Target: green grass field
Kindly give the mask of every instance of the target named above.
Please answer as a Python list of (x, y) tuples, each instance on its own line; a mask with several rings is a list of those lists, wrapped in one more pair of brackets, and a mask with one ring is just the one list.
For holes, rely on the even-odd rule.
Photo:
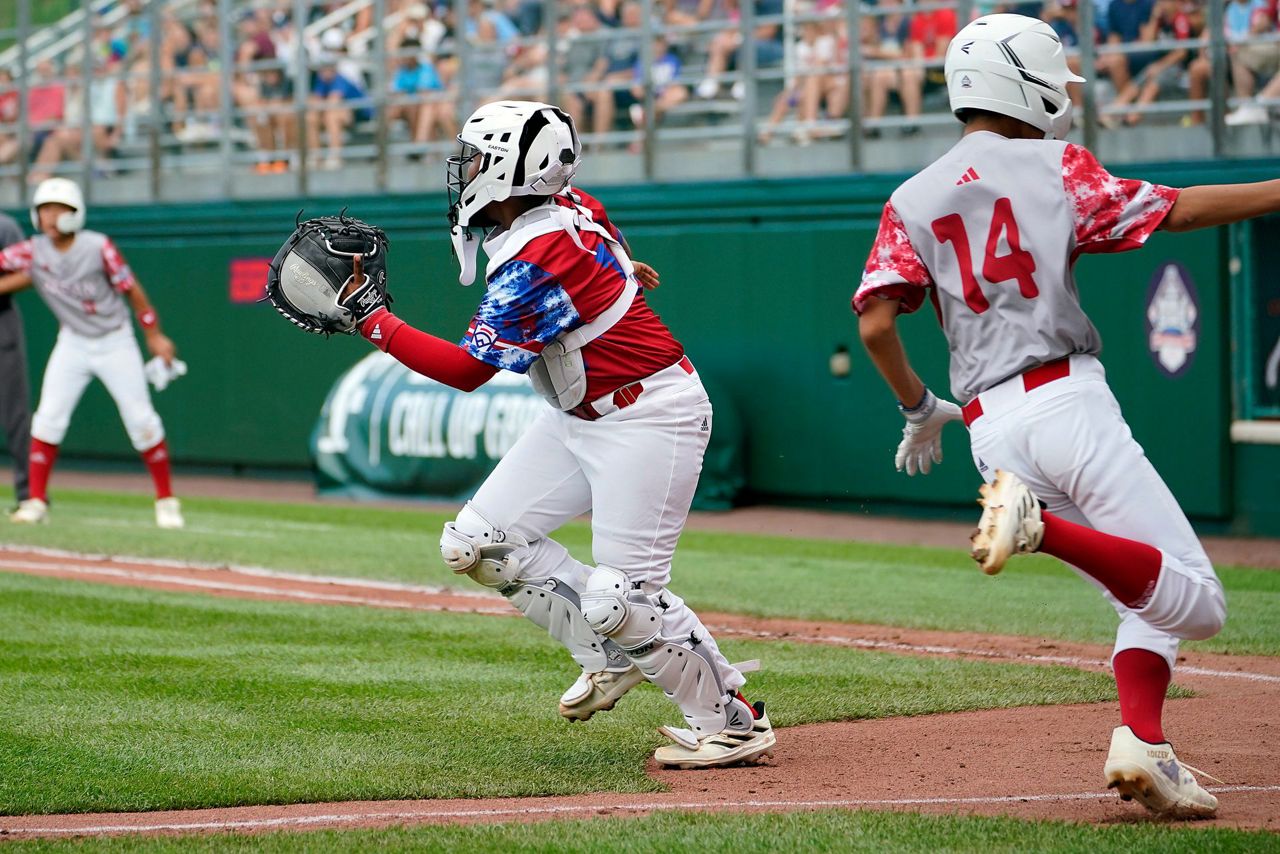
[[(1115, 615), (1093, 588), (1053, 558), (1020, 558), (994, 579), (979, 573), (963, 549), (940, 549), (688, 531), (683, 538), (675, 562), (672, 587), (696, 608), (764, 616), (822, 619), (923, 628), (976, 631), (1108, 643), (1114, 638)], [(155, 530), (151, 525), (151, 501), (143, 496), (66, 492), (55, 495), (54, 525), (34, 528), (10, 528), (0, 533), (4, 541), (88, 551), (256, 565), (311, 573), (475, 587), (446, 571), (438, 556), (439, 530), (447, 516), (411, 509), (381, 509), (200, 499), (184, 501), (189, 529), (180, 533)], [(1218, 568), (1227, 591), (1230, 619), (1222, 634), (1208, 641), (1187, 644), (1185, 648), (1244, 654), (1280, 655), (1280, 573), (1236, 567)], [(573, 523), (556, 535), (581, 559), (590, 561), (589, 529)]]
[[(507, 796), (657, 790), (642, 766), (659, 739), (653, 729), (678, 717), (658, 692), (645, 685), (587, 727), (569, 727), (556, 715), (555, 700), (574, 675), (572, 664), (545, 636), (520, 619), (237, 600), (0, 574), (0, 814), (153, 809), (327, 800)], [(1050, 560), (1020, 560), (996, 580), (983, 577), (961, 551), (688, 532), (680, 548), (673, 587), (698, 609), (1109, 641), (1114, 619), (1092, 588)], [(346, 849), (673, 851), (731, 843), (740, 850), (1162, 850), (1194, 844), (1197, 851), (1277, 850), (1278, 836), (1151, 825), (1095, 828), (1002, 820), (833, 812), (764, 816), (661, 815), (640, 819), (187, 839), (22, 842), (15, 850)], [(437, 584), (457, 582), (438, 562), (437, 539), (442, 517), (418, 511), (193, 499), (185, 502), (189, 531), (158, 531), (145, 497), (80, 492), (59, 494), (49, 527), (0, 527), (0, 542)], [(752, 677), (752, 691), (769, 701), (774, 725), (1115, 699), (1109, 676), (1063, 668), (924, 658), (819, 646), (728, 640), (722, 644), (731, 660), (762, 657), (767, 669)], [(1222, 637), (1196, 646), (1223, 651), (1278, 655), (1280, 640), (1280, 573), (1229, 567), (1222, 571), (1234, 617)], [(561, 537), (580, 557), (589, 558), (587, 528), (571, 524)]]

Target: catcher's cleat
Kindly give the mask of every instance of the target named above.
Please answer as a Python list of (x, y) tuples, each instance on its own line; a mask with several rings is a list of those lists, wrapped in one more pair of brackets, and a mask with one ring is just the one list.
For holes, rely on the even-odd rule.
[(1194, 772), (1217, 782), (1222, 782), (1179, 761), (1169, 743), (1151, 744), (1137, 738), (1128, 726), (1120, 726), (1114, 730), (1104, 772), (1107, 787), (1117, 790), (1122, 800), (1137, 800), (1156, 815), (1180, 818), (1210, 818), (1215, 815), (1218, 803), (1217, 798), (1200, 786), (1190, 772)]
[(997, 469), (994, 483), (980, 486), (981, 498), (977, 501), (984, 509), (977, 527), (971, 536), (971, 555), (985, 573), (992, 575), (999, 573), (1011, 555), (1035, 552), (1040, 547), (1044, 530), (1040, 504), (1029, 488), (1012, 472)]
[[(654, 755), (660, 765), (688, 770), (736, 765), (752, 765), (772, 756), (776, 738), (766, 713), (764, 703), (759, 701), (749, 707), (739, 694), (733, 702), (737, 715), (730, 713), (730, 726), (718, 733), (698, 739), (692, 743), (680, 735), (688, 731), (677, 731), (664, 726), (658, 731), (676, 743), (657, 748)], [(738, 717), (750, 717), (744, 728), (733, 727)]]
[(590, 673), (584, 671), (560, 699), (559, 714), (570, 721), (587, 721), (594, 713), (611, 710), (619, 699), (634, 687), (645, 681), (645, 677), (636, 666), (632, 665), (624, 670), (606, 670)]
[(10, 522), (18, 524), (45, 524), (49, 521), (48, 504), (44, 500), (37, 498), (29, 498), (20, 502), (17, 507), (9, 516)]
[(181, 512), (180, 501), (175, 497), (168, 497), (157, 500), (155, 504), (156, 522), (157, 526), (164, 529), (181, 529), (186, 525)]

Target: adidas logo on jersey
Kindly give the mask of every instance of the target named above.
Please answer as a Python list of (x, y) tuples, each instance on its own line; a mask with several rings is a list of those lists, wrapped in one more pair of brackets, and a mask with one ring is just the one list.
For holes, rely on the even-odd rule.
[(957, 186), (980, 180), (980, 177), (971, 166), (956, 183)]
[(369, 336), (370, 340), (381, 340), (382, 336), (379, 323), (375, 325)]

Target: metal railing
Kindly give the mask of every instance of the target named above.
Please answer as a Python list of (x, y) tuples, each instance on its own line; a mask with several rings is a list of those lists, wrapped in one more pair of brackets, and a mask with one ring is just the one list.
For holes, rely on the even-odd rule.
[[(129, 186), (136, 199), (305, 194), (357, 186), (372, 191), (421, 190), (419, 161), (439, 162), (453, 146), (451, 132), (479, 103), (499, 97), (543, 98), (575, 111), (586, 147), (623, 173), (645, 181), (668, 177), (673, 158), (702, 153), (718, 174), (765, 175), (779, 168), (804, 171), (777, 138), (824, 146), (819, 171), (882, 169), (899, 136), (923, 132), (935, 149), (955, 138), (944, 89), (937, 87), (943, 56), (886, 50), (879, 35), (896, 17), (951, 11), (960, 25), (972, 16), (972, 0), (867, 6), (853, 0), (820, 14), (792, 0), (773, 7), (746, 2), (737, 17), (698, 21), (662, 19), (656, 0), (629, 0), (630, 28), (577, 24), (578, 7), (546, 0), (541, 29), (498, 42), (487, 9), (473, 20), (468, 3), (454, 2), (443, 38), (433, 45), (398, 42), (404, 28), (416, 22), (423, 37), (426, 11), (402, 0), (353, 0), (331, 11), (312, 0), (145, 0), (139, 13), (111, 0), (82, 0), (82, 9), (48, 28), (32, 31), (29, 0), (17, 0), (17, 27), (0, 35), (16, 44), (0, 55), (0, 68), (13, 71), (17, 119), (0, 125), (0, 184), (21, 198), (32, 180), (47, 174), (71, 174), (87, 189)], [(1214, 157), (1234, 153), (1224, 120), (1228, 109), (1243, 103), (1226, 97), (1227, 51), (1220, 4), (1214, 3), (1201, 36), (1117, 45), (1087, 43), (1069, 52), (1086, 78), (1079, 117), (1083, 142), (1095, 146), (1116, 117), (1204, 113), (1206, 133)], [(1210, 57), (1212, 73), (1203, 98), (1178, 97), (1139, 104), (1102, 104), (1099, 65), (1112, 55), (1176, 51)], [(264, 11), (278, 15), (275, 58), (242, 57), (244, 16)], [(133, 24), (141, 34), (118, 65), (103, 61), (103, 31)], [(319, 99), (317, 84), (336, 63), (361, 89), (337, 99)], [(171, 66), (170, 39), (193, 35), (202, 26), (204, 63), (188, 48), (185, 61)], [(436, 82), (407, 88), (401, 84), (426, 64), (434, 67)], [(1079, 4), (1077, 31), (1092, 32), (1092, 3)], [(64, 96), (63, 113), (50, 117), (44, 110), (56, 91)], [(908, 108), (894, 115), (877, 109), (891, 95)], [(336, 28), (346, 51), (320, 46)], [(354, 32), (356, 16), (371, 14), (372, 26)], [(17, 140), (12, 163), (3, 163), (9, 136)], [(1280, 34), (1251, 39), (1280, 49)]]

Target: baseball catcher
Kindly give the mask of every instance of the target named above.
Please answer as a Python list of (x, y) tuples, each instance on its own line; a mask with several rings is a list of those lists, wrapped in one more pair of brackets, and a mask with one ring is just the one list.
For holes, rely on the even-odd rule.
[[(679, 707), (687, 726), (660, 728), (674, 742), (656, 750), (658, 763), (687, 769), (755, 762), (771, 754), (776, 740), (762, 702), (749, 703), (741, 691), (749, 665), (730, 665), (697, 615), (669, 588), (672, 558), (687, 517), (712, 426), (712, 406), (692, 362), (644, 297), (658, 281), (654, 270), (632, 260), (626, 240), (597, 200), (571, 185), (582, 150), (572, 119), (558, 107), (534, 102), (504, 101), (483, 105), (464, 123), (459, 154), (448, 161), (451, 237), (465, 286), (475, 278), (480, 247), (487, 257), (485, 293), (461, 343), (455, 345), (414, 328), (387, 310), (384, 236), (375, 228), (345, 217), (304, 221), (272, 262), (269, 293), (279, 311), (301, 328), (317, 333), (356, 332), (415, 371), (463, 391), (475, 390), (501, 369), (527, 375), (550, 406), (520, 438), (441, 535), (441, 556), (451, 569), (497, 591), (568, 650), (582, 672), (560, 699), (559, 714), (573, 722), (610, 709), (632, 688), (648, 679)], [(594, 566), (577, 561), (548, 533), (590, 510)]]

